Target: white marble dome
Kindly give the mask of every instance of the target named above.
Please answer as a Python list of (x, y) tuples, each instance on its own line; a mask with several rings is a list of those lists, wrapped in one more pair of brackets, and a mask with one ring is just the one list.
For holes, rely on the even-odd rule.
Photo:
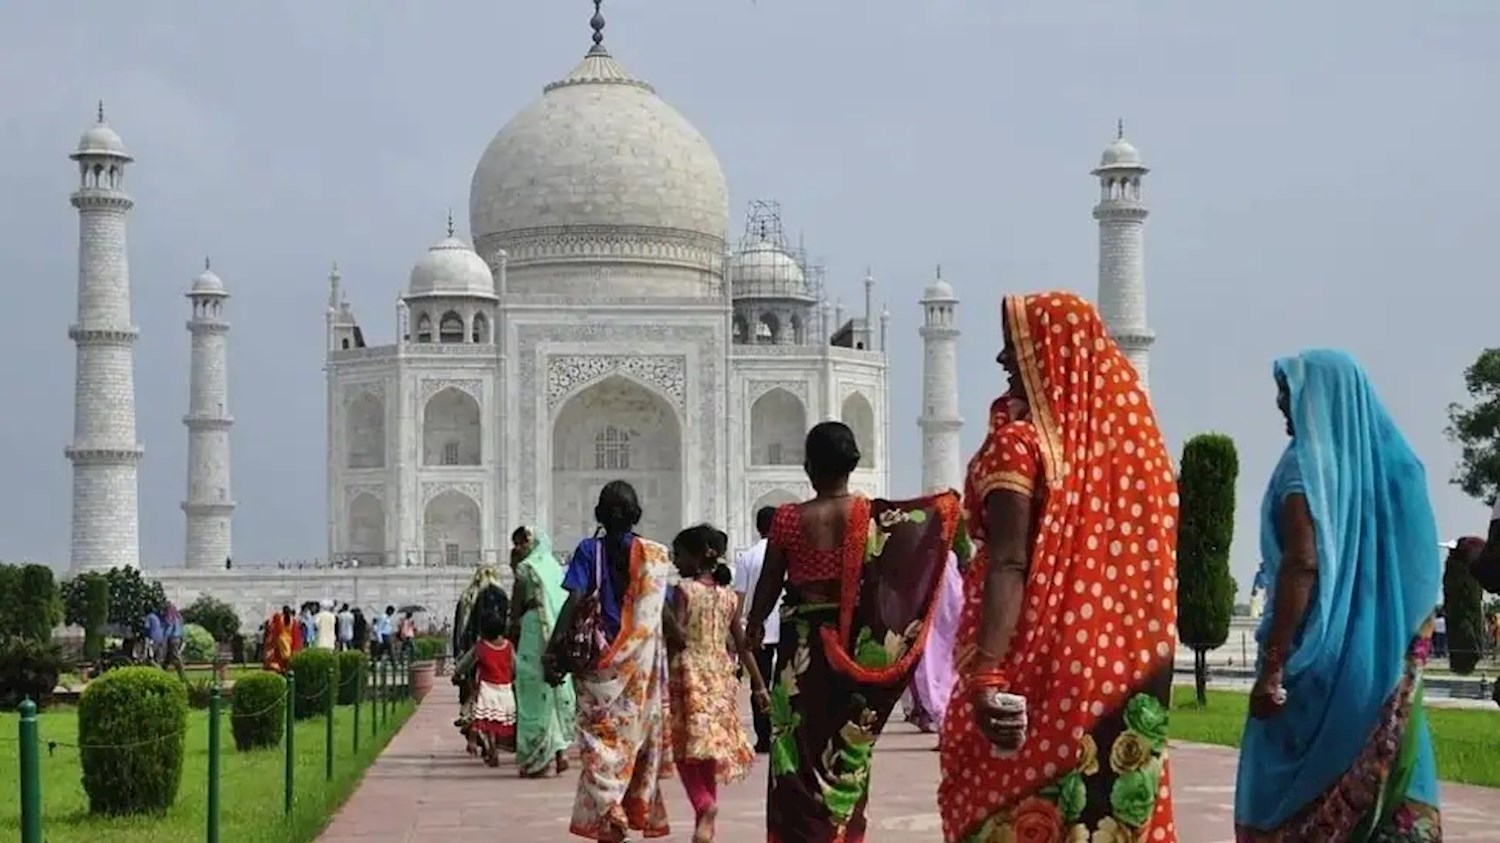
[(950, 283), (938, 276), (924, 288), (923, 301), (936, 301), (955, 300), (954, 289)]
[(1141, 156), (1135, 147), (1121, 136), (1117, 138), (1108, 145), (1101, 156), (1100, 167), (1133, 166), (1139, 166), (1142, 162)]
[(191, 293), (196, 294), (221, 294), (225, 292), (225, 287), (221, 278), (209, 268), (205, 267), (204, 271), (192, 282)]
[(474, 171), (470, 195), (470, 227), (478, 251), (492, 261), (499, 248), (509, 252), (508, 267), (523, 269), (529, 265), (586, 261), (669, 265), (711, 273), (721, 262), (728, 219), (727, 185), (722, 167), (710, 144), (687, 119), (657, 96), (652, 86), (629, 76), (602, 47), (595, 47), (567, 77), (546, 87), (543, 96), (515, 116), (491, 141)]
[(489, 267), (467, 243), (450, 234), (431, 246), (411, 270), (407, 296), (476, 296), (495, 298), (494, 278)]
[(118, 158), (131, 159), (120, 136), (101, 120), (83, 133), (73, 157), (90, 156), (104, 156)]
[(803, 296), (807, 294), (805, 273), (794, 257), (768, 240), (761, 240), (729, 257), (726, 275), (731, 284), (732, 293), (736, 298), (748, 296)]

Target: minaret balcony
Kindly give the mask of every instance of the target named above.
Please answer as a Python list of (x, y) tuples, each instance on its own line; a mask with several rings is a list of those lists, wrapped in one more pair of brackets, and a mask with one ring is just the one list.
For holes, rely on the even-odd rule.
[(1142, 203), (1131, 200), (1109, 200), (1096, 205), (1092, 216), (1098, 221), (1144, 221), (1149, 215), (1149, 209)]
[(236, 507), (236, 503), (231, 501), (201, 502), (194, 502), (184, 501), (181, 505), (182, 510), (190, 516), (231, 516)]
[(1126, 348), (1138, 349), (1148, 347), (1153, 344), (1156, 338), (1155, 332), (1148, 328), (1140, 328), (1136, 329), (1114, 330), (1110, 332), (1112, 337), (1119, 346)]
[(86, 188), (75, 192), (71, 197), (71, 202), (74, 207), (80, 210), (107, 210), (128, 211), (133, 208), (134, 202), (127, 194), (116, 190), (97, 188)]
[(127, 465), (132, 466), (138, 464), (145, 452), (141, 446), (129, 447), (97, 447), (67, 446), (64, 455), (75, 465)]
[(79, 345), (118, 346), (130, 346), (135, 342), (140, 332), (136, 326), (114, 327), (87, 327), (74, 324), (70, 327), (68, 333), (69, 338)]
[(225, 414), (189, 413), (183, 417), (183, 422), (190, 430), (199, 431), (227, 430), (232, 427), (234, 420), (232, 416)]
[(194, 334), (227, 334), (230, 329), (230, 322), (211, 318), (193, 318), (184, 323), (188, 331)]

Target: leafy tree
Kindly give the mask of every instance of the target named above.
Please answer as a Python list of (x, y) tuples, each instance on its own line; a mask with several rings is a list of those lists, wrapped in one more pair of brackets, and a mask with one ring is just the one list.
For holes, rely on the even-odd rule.
[(203, 594), (181, 612), (185, 623), (198, 625), (207, 630), (217, 643), (227, 643), (240, 632), (241, 624), (236, 612), (230, 605), (207, 594)]
[(1483, 351), (1472, 365), (1465, 369), (1464, 378), (1467, 392), (1472, 403), (1466, 407), (1456, 402), (1448, 406), (1449, 425), (1447, 431), (1448, 438), (1461, 447), (1461, 457), (1452, 481), (1471, 497), (1488, 502), (1494, 500), (1500, 492), (1500, 348), (1491, 348)]
[(1450, 668), (1459, 675), (1469, 675), (1478, 664), (1486, 636), (1483, 609), (1484, 590), (1470, 572), (1472, 562), (1484, 545), (1484, 540), (1476, 537), (1464, 537), (1449, 554), (1445, 563), (1443, 579), (1443, 610), (1445, 615)]
[(47, 642), (51, 640), (53, 630), (63, 620), (62, 605), (58, 586), (50, 568), (44, 565), (28, 564), (24, 565), (0, 565), (0, 636), (25, 638), (32, 641)]
[(1232, 438), (1219, 434), (1202, 434), (1191, 439), (1184, 448), (1179, 477), (1179, 497), (1181, 504), (1178, 533), (1178, 629), (1183, 642), (1194, 650), (1194, 668), (1198, 705), (1206, 706), (1207, 653), (1223, 645), (1228, 636), (1236, 585), (1229, 571), (1229, 558), (1234, 529), (1235, 487), (1238, 471), (1237, 453)]
[[(167, 602), (165, 591), (159, 582), (144, 580), (138, 569), (119, 567), (102, 574), (107, 579), (109, 592), (108, 623), (134, 634), (143, 633), (146, 616), (152, 612), (163, 612)], [(64, 583), (65, 622), (87, 628), (88, 602), (85, 574)]]
[(78, 579), (82, 581), (83, 605), (81, 624), (85, 632), (84, 647), (84, 656), (91, 661), (99, 659), (103, 654), (105, 634), (105, 628), (109, 621), (109, 582), (105, 575), (92, 572), (81, 574)]

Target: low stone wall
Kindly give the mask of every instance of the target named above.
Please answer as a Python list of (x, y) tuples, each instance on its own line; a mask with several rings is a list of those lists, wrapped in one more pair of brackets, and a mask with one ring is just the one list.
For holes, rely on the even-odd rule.
[[(462, 568), (369, 568), (365, 569), (237, 570), (160, 570), (145, 572), (146, 577), (160, 581), (169, 599), (184, 607), (205, 593), (228, 603), (237, 611), (247, 633), (254, 632), (260, 622), (282, 606), (327, 599), (364, 608), (365, 612), (383, 611), (385, 606), (422, 605), (430, 611), (427, 620), (439, 625), (451, 618), (457, 599), (472, 578), (474, 570)], [(502, 577), (509, 577), (509, 569), (502, 569)]]

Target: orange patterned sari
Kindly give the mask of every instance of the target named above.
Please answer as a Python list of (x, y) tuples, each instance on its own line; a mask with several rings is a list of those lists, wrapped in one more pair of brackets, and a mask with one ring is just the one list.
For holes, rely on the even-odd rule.
[(969, 465), (965, 494), (969, 531), (978, 545), (985, 545), (984, 501), (991, 492), (1009, 491), (1032, 497), (1034, 513), (1022, 614), (1000, 669), (1003, 690), (1027, 698), (1029, 725), (1025, 743), (1016, 758), (1000, 759), (974, 724), (972, 663), (981, 620), (988, 554), (979, 547), (966, 577), (965, 607), (956, 645), (960, 683), (943, 724), (939, 803), (946, 841), (1085, 841), (1113, 843), (1175, 841), (1169, 786), (1166, 729), (1176, 635), (1175, 559), (1177, 502), (1175, 474), (1147, 396), (1091, 304), (1067, 292), (1006, 297), (1003, 316), (1022, 371), (1027, 403), (1005, 396), (995, 402), (987, 439)]

